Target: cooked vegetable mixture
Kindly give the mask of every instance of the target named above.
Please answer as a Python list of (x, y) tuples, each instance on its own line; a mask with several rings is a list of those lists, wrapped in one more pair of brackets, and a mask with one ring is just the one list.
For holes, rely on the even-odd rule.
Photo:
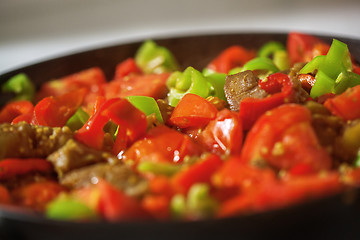
[(286, 46), (279, 42), (269, 42), (257, 50), (231, 45), (209, 63), (205, 69), (196, 69), (190, 66), (181, 70), (175, 56), (167, 49), (150, 40), (143, 43), (136, 55), (119, 63), (112, 80), (108, 82), (101, 69), (95, 67), (58, 79), (44, 83), (38, 93), (25, 73), (14, 76), (2, 85), (2, 91), (14, 93), (15, 98), (0, 110), (0, 205), (4, 208), (9, 205), (21, 206), (54, 219), (78, 221), (181, 220), (194, 220), (242, 215), (280, 208), (307, 201), (332, 195), (360, 185), (360, 68), (350, 54), (346, 44), (334, 39), (331, 45), (313, 36), (294, 32), (288, 35)]

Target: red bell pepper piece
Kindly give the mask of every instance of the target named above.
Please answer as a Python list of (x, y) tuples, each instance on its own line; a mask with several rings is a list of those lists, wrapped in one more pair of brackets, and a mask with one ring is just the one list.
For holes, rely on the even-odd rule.
[(170, 198), (166, 196), (162, 195), (148, 195), (143, 198), (141, 202), (141, 206), (148, 212), (149, 212), (152, 217), (159, 220), (166, 220), (170, 219), (171, 216), (170, 211)]
[(326, 55), (330, 47), (330, 45), (324, 42), (317, 37), (306, 34), (294, 32), (288, 33), (287, 45), (287, 49), (289, 56), (291, 64), (298, 62), (308, 62), (312, 60), (316, 56), (322, 55)]
[(326, 150), (322, 148), (311, 125), (311, 115), (309, 110), (301, 105), (293, 104), (287, 104), (276, 108), (261, 116), (247, 135), (242, 151), (242, 161), (249, 163), (250, 162), (262, 161), (278, 169), (290, 169), (299, 164), (308, 164), (315, 171), (330, 169), (332, 161)]
[(142, 72), (138, 66), (137, 67), (136, 63), (133, 58), (129, 58), (120, 63), (116, 66), (114, 79), (120, 79), (131, 74), (141, 74)]
[(215, 153), (222, 154), (239, 154), (241, 151), (243, 135), (241, 120), (238, 114), (227, 109), (223, 109), (222, 111), (218, 112), (216, 119), (212, 120), (198, 136), (198, 141), (203, 145), (209, 150)]
[(168, 121), (172, 125), (176, 126), (180, 128), (197, 127), (202, 127), (208, 125), (209, 121), (215, 119), (216, 115), (218, 111), (214, 105), (198, 95), (189, 93), (184, 96), (179, 102), (173, 111)]
[(4, 122), (12, 123), (10, 122), (17, 123), (23, 121), (30, 123), (32, 118), (34, 108), (33, 104), (29, 101), (23, 100), (24, 101), (19, 101), (11, 102), (5, 105), (5, 107), (1, 110), (0, 115), (0, 123), (6, 123)]
[(43, 212), (50, 201), (54, 199), (62, 192), (66, 191), (66, 189), (58, 183), (53, 181), (46, 181), (44, 182), (39, 182), (31, 183), (27, 185), (20, 187), (16, 189), (11, 193), (13, 201), (16, 204)]
[(175, 130), (162, 125), (154, 128), (150, 129), (144, 138), (132, 144), (130, 148), (125, 152), (124, 158), (133, 160), (136, 163), (142, 161), (165, 162), (178, 163), (182, 162), (183, 158), (188, 155), (191, 156), (195, 155), (199, 155), (201, 151), (200, 147), (193, 142), (188, 136), (179, 132)]
[(8, 158), (10, 159), (5, 159), (0, 161), (0, 180), (5, 180), (18, 175), (22, 175), (33, 172), (42, 172), (49, 173), (53, 171), (53, 167), (52, 167), (51, 163), (44, 159), (39, 159), (35, 158), (31, 159), (14, 159)]
[[(262, 99), (248, 98), (243, 99), (240, 104), (239, 114), (242, 121), (244, 131), (245, 130), (249, 130), (260, 116), (265, 113), (265, 112), (285, 103), (291, 101), (290, 97), (291, 97), (293, 91), (293, 85), (288, 75), (281, 73), (276, 73), (267, 77), (267, 79), (265, 82), (264, 80), (260, 82), (260, 86), (271, 93), (275, 93), (268, 97)], [(281, 92), (275, 92), (280, 90), (281, 87)]]
[(34, 111), (34, 117), (32, 123), (36, 125), (48, 126), (53, 127), (61, 127), (65, 125), (68, 120), (76, 111), (82, 104), (87, 91), (86, 89), (78, 89), (62, 95), (55, 97), (47, 97), (42, 100), (35, 106)]
[(130, 144), (145, 134), (146, 132), (147, 123), (145, 114), (133, 106), (130, 102), (125, 99), (115, 99), (117, 98), (108, 100), (92, 115), (84, 126), (75, 133), (75, 139), (91, 147), (98, 149), (102, 149), (104, 137), (103, 127), (110, 120), (119, 125), (119, 132), (113, 148), (113, 153), (117, 155), (124, 150), (124, 146), (128, 143)]
[(345, 120), (352, 120), (360, 118), (360, 85), (348, 89), (343, 93), (339, 95), (332, 98), (327, 99), (324, 104), (325, 107), (333, 114), (342, 118)]
[(97, 210), (106, 220), (111, 221), (119, 221), (124, 220), (128, 221), (130, 220), (149, 219), (149, 215), (141, 206), (140, 202), (136, 199), (127, 195), (104, 180), (100, 180), (96, 185), (96, 187), (99, 191), (100, 195), (98, 203)]
[(309, 74), (299, 74), (297, 77), (297, 78), (301, 83), (302, 88), (308, 91), (309, 94), (310, 92), (310, 91), (316, 80), (315, 77)]
[(7, 188), (1, 185), (0, 186), (0, 204), (10, 204), (11, 202), (11, 197), (9, 192)]
[(223, 51), (212, 61), (208, 64), (207, 68), (208, 68), (216, 72), (225, 73), (227, 74), (230, 70), (236, 67), (244, 65), (246, 62), (254, 58), (256, 55), (255, 51), (249, 50), (241, 46), (231, 46)]
[(188, 168), (179, 172), (173, 176), (172, 181), (175, 190), (181, 193), (187, 193), (191, 186), (196, 183), (206, 183), (211, 184), (211, 178), (216, 171), (222, 166), (223, 162), (218, 155), (210, 154), (203, 159), (196, 163), (192, 165)]

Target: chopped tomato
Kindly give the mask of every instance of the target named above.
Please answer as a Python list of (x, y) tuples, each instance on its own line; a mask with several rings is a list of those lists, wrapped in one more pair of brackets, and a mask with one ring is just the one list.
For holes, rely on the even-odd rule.
[(333, 114), (342, 118), (345, 120), (354, 120), (360, 118), (360, 107), (359, 109), (360, 101), (360, 85), (348, 89), (343, 93), (340, 95), (330, 98), (325, 101), (324, 106), (332, 112), (332, 114)]
[(255, 51), (249, 50), (241, 46), (231, 46), (226, 49), (219, 54), (207, 67), (208, 68), (216, 72), (225, 73), (227, 74), (230, 70), (236, 67), (244, 65), (246, 62), (254, 58), (256, 55)]
[(110, 221), (114, 221), (142, 219), (147, 219), (150, 217), (146, 212), (141, 206), (140, 202), (136, 199), (132, 197), (128, 196), (123, 192), (104, 180), (100, 180), (95, 187), (99, 189), (100, 195), (97, 210), (106, 220)]
[(324, 42), (317, 37), (306, 34), (294, 32), (288, 33), (287, 46), (287, 50), (290, 58), (291, 64), (298, 62), (308, 62), (316, 56), (321, 55), (326, 55), (330, 47), (330, 45)]
[(181, 162), (185, 156), (199, 155), (201, 151), (199, 147), (187, 136), (175, 130), (169, 128), (165, 126), (160, 126), (150, 129), (144, 138), (134, 143), (125, 153), (124, 158), (126, 159), (130, 159), (136, 162), (144, 161), (163, 162), (170, 162), (177, 163)]
[(34, 111), (34, 117), (32, 123), (38, 125), (54, 127), (61, 127), (65, 125), (68, 120), (76, 111), (82, 104), (86, 93), (86, 89), (79, 89), (72, 91), (60, 96), (52, 97), (54, 96), (47, 97), (43, 99), (35, 106)]
[(198, 136), (198, 141), (210, 151), (219, 154), (239, 154), (241, 151), (243, 136), (242, 126), (240, 118), (238, 114), (227, 109), (222, 109), (217, 115), (216, 119), (212, 120)]
[(156, 219), (161, 220), (165, 220), (169, 219), (171, 215), (170, 212), (170, 201), (169, 197), (162, 195), (148, 195), (142, 200), (141, 204), (144, 209), (148, 212)]
[(182, 193), (186, 193), (194, 183), (211, 183), (211, 178), (214, 173), (222, 166), (223, 162), (218, 155), (211, 154), (202, 159), (198, 162), (179, 172), (173, 176), (172, 182), (174, 187), (178, 192)]
[(0, 161), (0, 180), (4, 180), (19, 175), (21, 175), (33, 172), (45, 172), (49, 173), (52, 172), (53, 168), (52, 164), (46, 160), (44, 159), (31, 158), (27, 159), (15, 159), (7, 158), (9, 159), (4, 159)]
[(58, 183), (53, 181), (47, 181), (43, 182), (39, 182), (31, 183), (27, 185), (17, 188), (11, 192), (12, 198), (15, 203), (19, 205), (31, 208), (41, 212), (45, 210), (46, 205), (52, 200), (56, 198), (61, 192), (65, 191), (65, 188)]
[(0, 204), (10, 204), (11, 202), (11, 197), (9, 192), (7, 188), (1, 185), (0, 186)]
[(33, 114), (34, 107), (32, 103), (29, 101), (23, 100), (21, 101), (17, 101), (11, 102), (5, 105), (5, 107), (1, 110), (0, 115), (0, 123), (5, 123), (5, 122), (9, 123), (14, 122), (12, 123), (17, 123), (21, 121), (31, 122)]
[(218, 111), (214, 105), (198, 95), (189, 93), (184, 96), (179, 102), (173, 111), (169, 119), (169, 123), (180, 128), (197, 127), (203, 127), (207, 125), (209, 121), (215, 119), (216, 115)]
[(311, 125), (311, 115), (308, 109), (302, 106), (294, 104), (286, 104), (274, 109), (260, 117), (249, 133), (243, 147), (242, 154), (243, 161), (259, 164), (267, 163), (279, 169), (290, 169), (299, 164), (308, 164), (316, 171), (324, 169), (330, 169), (331, 165), (331, 159), (326, 150), (321, 147), (319, 142)]
[(136, 75), (131, 75), (111, 81), (105, 87), (106, 97), (107, 99), (119, 97), (124, 98), (122, 97), (135, 96), (147, 96), (152, 97), (156, 99), (163, 98), (165, 97), (168, 91), (166, 86), (166, 82), (170, 74), (168, 73), (164, 73), (162, 74)]
[(309, 92), (310, 94), (310, 91), (316, 80), (315, 77), (309, 74), (299, 74), (297, 77), (297, 78), (301, 83), (302, 88)]
[(142, 72), (138, 66), (136, 64), (133, 58), (129, 58), (120, 63), (116, 66), (114, 79), (120, 79), (131, 74), (138, 74), (142, 73)]

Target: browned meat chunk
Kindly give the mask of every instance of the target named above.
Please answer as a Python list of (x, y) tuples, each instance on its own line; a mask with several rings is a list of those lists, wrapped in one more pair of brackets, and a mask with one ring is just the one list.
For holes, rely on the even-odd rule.
[(62, 177), (64, 173), (68, 172), (74, 169), (90, 165), (95, 163), (104, 162), (114, 163), (118, 161), (118, 159), (110, 153), (96, 150), (86, 146), (72, 139), (63, 146), (55, 152), (48, 156), (46, 159), (53, 163), (54, 167), (60, 178)]
[(72, 133), (70, 129), (66, 127), (60, 128), (54, 128), (39, 126), (30, 125), (23, 122), (13, 125), (6, 123), (0, 125), (0, 159), (7, 158), (23, 158), (36, 157), (43, 158), (47, 156), (51, 153), (55, 151), (65, 144), (68, 140), (72, 138)]
[(230, 106), (230, 109), (234, 111), (239, 111), (240, 102), (245, 98), (251, 97), (252, 98), (263, 98), (268, 95), (265, 90), (261, 89), (258, 85), (259, 80), (252, 71), (245, 71), (232, 75), (228, 75), (226, 78), (224, 87), (225, 95)]
[(129, 195), (134, 196), (141, 196), (147, 191), (148, 187), (147, 181), (142, 178), (133, 172), (133, 171), (129, 166), (122, 164), (118, 164), (114, 165), (106, 163), (99, 163), (93, 165), (74, 170), (68, 173), (62, 178), (60, 182), (64, 185), (71, 188), (78, 188), (86, 186), (90, 184), (96, 184), (99, 179), (104, 179), (115, 186), (124, 191)]

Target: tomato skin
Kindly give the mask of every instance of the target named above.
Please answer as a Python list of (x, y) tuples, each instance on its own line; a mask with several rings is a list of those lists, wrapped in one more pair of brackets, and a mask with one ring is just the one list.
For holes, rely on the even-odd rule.
[(34, 107), (34, 117), (32, 123), (36, 125), (55, 127), (61, 127), (65, 125), (67, 121), (76, 111), (82, 104), (86, 93), (86, 89), (82, 88), (83, 89), (78, 89), (59, 96), (55, 97), (50, 96), (43, 99)]
[(239, 154), (241, 151), (243, 136), (242, 126), (240, 118), (238, 114), (227, 109), (224, 109), (217, 113), (216, 119), (212, 120), (198, 136), (198, 141), (210, 151), (219, 154), (225, 154), (223, 153), (232, 154)]
[(47, 181), (43, 182), (37, 182), (26, 185), (16, 189), (11, 192), (14, 203), (25, 207), (29, 207), (38, 211), (44, 211), (46, 206), (50, 201), (54, 199), (62, 192), (66, 190), (65, 188), (58, 183), (53, 181)]
[(21, 121), (31, 122), (32, 117), (34, 108), (33, 104), (29, 101), (24, 100), (22, 101), (17, 101), (11, 102), (7, 104), (3, 108), (0, 113), (0, 123), (6, 123), (4, 122), (13, 123), (17, 123)]
[(104, 180), (100, 180), (96, 186), (100, 193), (98, 203), (97, 210), (105, 219), (109, 221), (134, 220), (145, 219), (149, 219), (149, 216), (146, 212), (141, 206), (139, 201), (127, 195)]
[(136, 142), (125, 152), (124, 159), (130, 159), (137, 163), (141, 161), (165, 162), (178, 163), (182, 162), (183, 158), (187, 155), (199, 155), (201, 151), (200, 147), (195, 144), (188, 136), (181, 133), (175, 130), (169, 128), (165, 126), (159, 126), (149, 130), (145, 137), (141, 139)]
[(242, 153), (242, 160), (246, 162), (263, 161), (278, 169), (289, 169), (301, 163), (309, 164), (315, 171), (331, 168), (331, 159), (327, 152), (320, 145), (314, 131), (311, 126), (311, 114), (305, 107), (294, 104), (286, 104), (274, 109), (260, 117), (254, 126), (250, 131), (245, 141)]
[(7, 188), (1, 185), (0, 186), (0, 204), (10, 204), (11, 202), (11, 198), (10, 193)]
[(53, 168), (52, 164), (46, 160), (44, 159), (31, 158), (27, 159), (15, 159), (7, 158), (9, 159), (4, 159), (0, 161), (0, 180), (5, 180), (15, 176), (20, 175), (26, 174), (32, 172), (45, 172), (49, 173), (52, 172)]
[(212, 61), (208, 64), (207, 68), (208, 68), (216, 72), (225, 73), (227, 74), (230, 70), (236, 67), (244, 65), (246, 62), (254, 58), (256, 55), (255, 51), (245, 49), (244, 47), (240, 46), (231, 46), (224, 50)]
[(211, 184), (211, 178), (214, 173), (222, 166), (223, 162), (218, 155), (213, 154), (206, 156), (203, 160), (192, 165), (187, 169), (181, 171), (174, 175), (172, 179), (172, 183), (176, 191), (182, 193), (187, 193), (191, 186), (196, 183), (206, 183)]
[(348, 89), (343, 93), (339, 95), (332, 98), (327, 99), (324, 104), (325, 107), (330, 110), (331, 113), (344, 119), (345, 120), (354, 120), (360, 118), (360, 107), (359, 109), (360, 101), (360, 85)]
[(189, 93), (184, 96), (179, 102), (173, 111), (168, 121), (172, 125), (176, 126), (180, 128), (197, 127), (202, 127), (208, 125), (209, 121), (214, 119), (218, 111), (214, 105), (198, 95)]
[(321, 55), (326, 55), (330, 47), (330, 46), (318, 38), (317, 37), (306, 34), (296, 32), (292, 32), (288, 34), (287, 45), (287, 49), (291, 63), (292, 64), (299, 62), (307, 62), (311, 60), (316, 56)]
[(141, 74), (142, 72), (138, 66), (136, 64), (134, 59), (133, 58), (129, 58), (120, 63), (116, 66), (114, 79), (120, 79), (131, 74)]
[(105, 95), (107, 99), (120, 97), (121, 98), (132, 96), (148, 96), (153, 98), (158, 99), (166, 97), (168, 90), (166, 86), (166, 82), (170, 74), (171, 73), (164, 73), (160, 74), (135, 75), (130, 75), (120, 78), (114, 80), (105, 85)]

